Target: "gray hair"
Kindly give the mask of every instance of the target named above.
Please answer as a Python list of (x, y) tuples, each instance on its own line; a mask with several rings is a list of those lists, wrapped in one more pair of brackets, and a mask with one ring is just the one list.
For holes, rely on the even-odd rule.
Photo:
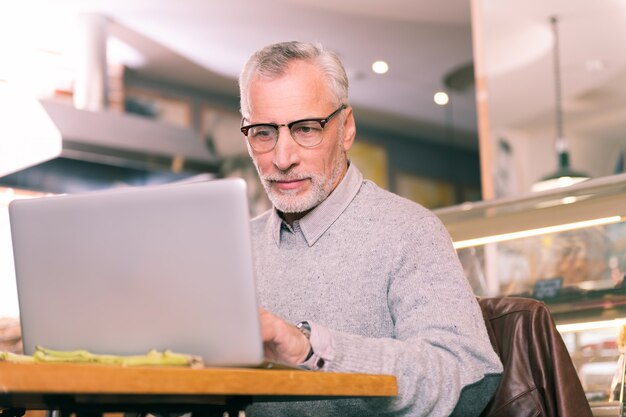
[(239, 78), (240, 96), (240, 110), (243, 117), (248, 118), (251, 111), (248, 97), (249, 83), (254, 74), (272, 78), (283, 75), (289, 63), (296, 60), (308, 60), (318, 65), (326, 75), (329, 89), (336, 101), (335, 105), (348, 104), (348, 79), (344, 67), (336, 53), (326, 49), (320, 44), (315, 44), (292, 41), (269, 45), (254, 53), (244, 66)]

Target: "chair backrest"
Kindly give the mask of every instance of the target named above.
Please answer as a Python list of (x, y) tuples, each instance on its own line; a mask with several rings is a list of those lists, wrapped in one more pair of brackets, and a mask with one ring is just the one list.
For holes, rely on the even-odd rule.
[(499, 298), (481, 298), (479, 302), (492, 345), (502, 361), (504, 369), (499, 386), (494, 396), (480, 417), (591, 417), (592, 413), (569, 353), (545, 304), (536, 300), (516, 297), (503, 297)]

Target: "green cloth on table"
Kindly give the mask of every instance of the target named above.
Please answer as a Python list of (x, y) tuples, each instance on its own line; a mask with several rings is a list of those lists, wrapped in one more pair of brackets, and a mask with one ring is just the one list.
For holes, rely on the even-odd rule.
[(23, 363), (90, 363), (129, 366), (177, 366), (202, 367), (202, 362), (201, 358), (191, 355), (177, 353), (167, 350), (161, 352), (156, 350), (152, 350), (146, 354), (142, 355), (115, 355), (95, 354), (85, 350), (65, 351), (53, 350), (38, 346), (35, 352), (32, 356), (13, 353), (11, 352), (0, 352), (0, 362)]

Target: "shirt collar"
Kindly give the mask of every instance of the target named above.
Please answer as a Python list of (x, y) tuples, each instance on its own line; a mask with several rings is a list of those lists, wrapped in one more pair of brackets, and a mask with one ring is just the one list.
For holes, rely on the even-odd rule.
[[(358, 192), (361, 186), (363, 179), (362, 174), (354, 164), (350, 163), (347, 171), (344, 177), (332, 193), (321, 203), (310, 212), (298, 221), (300, 227), (309, 247), (314, 244), (344, 211)], [(270, 222), (270, 228), (277, 246), (280, 246), (280, 235), (283, 224), (287, 227), (290, 227), (279, 215), (275, 207), (272, 211)]]

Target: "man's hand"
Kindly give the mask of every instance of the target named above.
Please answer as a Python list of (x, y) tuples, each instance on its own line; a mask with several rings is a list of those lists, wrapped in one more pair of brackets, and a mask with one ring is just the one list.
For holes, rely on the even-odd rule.
[(264, 344), (264, 351), (266, 358), (270, 360), (292, 365), (303, 363), (308, 354), (310, 349), (310, 344), (307, 338), (292, 324), (260, 307), (260, 319), (262, 336)]

